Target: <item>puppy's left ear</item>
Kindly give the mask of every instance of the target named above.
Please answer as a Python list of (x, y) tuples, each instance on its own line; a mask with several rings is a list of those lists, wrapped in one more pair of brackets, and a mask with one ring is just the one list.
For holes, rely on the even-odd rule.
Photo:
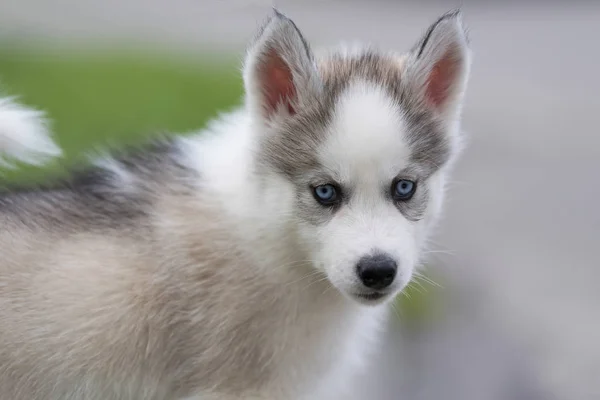
[(403, 79), (410, 101), (416, 101), (421, 107), (425, 107), (444, 118), (456, 118), (460, 111), (470, 71), (471, 57), (467, 35), (462, 22), (462, 16), (460, 10), (456, 10), (443, 15), (433, 24), (407, 57), (403, 67)]
[(315, 65), (312, 53), (306, 41), (294, 23), (288, 18), (275, 9), (270, 19), (261, 30), (255, 41), (248, 51), (243, 72), (247, 103), (253, 111), (267, 121), (277, 117), (285, 117), (295, 114), (304, 104), (308, 104), (320, 89), (320, 80)]

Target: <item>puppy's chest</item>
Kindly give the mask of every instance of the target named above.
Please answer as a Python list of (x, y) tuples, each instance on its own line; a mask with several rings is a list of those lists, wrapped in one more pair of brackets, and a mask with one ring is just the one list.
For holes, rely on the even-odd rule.
[(324, 321), (321, 316), (314, 318), (304, 326), (296, 326), (293, 334), (283, 339), (287, 350), (281, 356), (281, 367), (275, 377), (273, 394), (289, 395), (293, 399), (332, 400), (345, 398), (343, 390), (356, 374), (360, 373), (364, 367), (368, 365), (370, 352), (376, 348), (385, 310), (375, 310), (371, 309), (361, 310), (354, 309), (345, 313), (341, 311)]

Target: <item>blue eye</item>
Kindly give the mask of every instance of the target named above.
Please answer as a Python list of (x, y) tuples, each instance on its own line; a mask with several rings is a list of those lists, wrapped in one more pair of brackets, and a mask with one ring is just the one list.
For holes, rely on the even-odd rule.
[(316, 186), (313, 190), (316, 200), (323, 204), (331, 204), (337, 200), (337, 193), (336, 189), (333, 185), (329, 184), (324, 185)]
[(409, 200), (413, 195), (415, 191), (416, 187), (416, 183), (408, 180), (400, 179), (394, 183), (393, 188), (393, 193), (394, 197), (398, 200)]

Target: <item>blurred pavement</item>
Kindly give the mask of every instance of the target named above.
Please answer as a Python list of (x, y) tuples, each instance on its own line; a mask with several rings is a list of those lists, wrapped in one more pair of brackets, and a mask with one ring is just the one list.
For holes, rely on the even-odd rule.
[[(363, 398), (425, 400), (469, 400), (600, 399), (600, 134), (597, 123), (600, 111), (600, 45), (600, 2), (571, 2), (569, 6), (551, 2), (477, 2), (462, 0), (465, 20), (471, 31), (474, 62), (463, 126), (469, 137), (469, 145), (457, 169), (435, 248), (452, 253), (433, 256), (434, 268), (450, 280), (445, 285), (447, 319), (412, 334), (393, 324), (388, 345), (368, 380), (361, 382)], [(217, 1), (183, 0), (3, 0), (0, 4), (0, 39), (13, 36), (118, 44), (125, 38), (150, 46), (183, 48), (199, 53), (205, 49), (241, 50), (268, 12), (271, 2), (244, 0)], [(439, 1), (409, 2), (385, 0), (308, 0), (276, 2), (277, 6), (295, 20), (310, 41), (319, 46), (354, 40), (371, 42), (401, 50), (408, 49), (439, 14), (459, 4)]]

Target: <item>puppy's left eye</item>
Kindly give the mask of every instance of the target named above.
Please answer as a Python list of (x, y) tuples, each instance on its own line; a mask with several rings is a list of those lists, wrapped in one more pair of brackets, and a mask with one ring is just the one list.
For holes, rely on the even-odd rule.
[(417, 186), (415, 182), (408, 180), (403, 179), (399, 179), (393, 183), (392, 188), (392, 194), (395, 200), (400, 200), (405, 201), (410, 199), (414, 194)]

